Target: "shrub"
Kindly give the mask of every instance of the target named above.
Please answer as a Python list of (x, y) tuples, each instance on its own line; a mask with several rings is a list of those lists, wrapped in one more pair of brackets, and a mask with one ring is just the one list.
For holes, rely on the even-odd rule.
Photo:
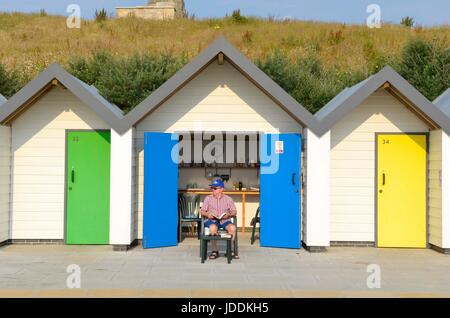
[(94, 14), (96, 23), (97, 22), (101, 22), (107, 20), (108, 16), (106, 9), (102, 8), (102, 9), (98, 11), (96, 8), (95, 15)]
[(316, 56), (310, 55), (292, 62), (286, 55), (279, 51), (276, 51), (264, 60), (257, 60), (256, 64), (270, 77), (300, 103), (312, 113), (316, 112), (347, 86), (353, 85), (365, 78), (367, 74), (361, 73), (341, 72), (335, 69), (325, 69), (320, 61)]
[(93, 84), (97, 82), (101, 77), (106, 69), (110, 68), (115, 67), (115, 62), (112, 55), (106, 51), (102, 51), (94, 54), (91, 59), (82, 57), (77, 58), (73, 58), (69, 63), (69, 72), (76, 77), (89, 84)]
[(405, 46), (401, 55), (400, 64), (398, 68), (400, 73), (404, 77), (424, 95), (429, 99), (433, 100), (446, 90), (450, 85), (450, 50), (444, 43), (440, 43), (436, 40), (432, 41), (426, 41), (422, 39), (411, 39)]
[(47, 14), (45, 10), (46, 9), (41, 9), (39, 13), (40, 16), (43, 17), (47, 16)]
[(373, 74), (381, 70), (384, 66), (389, 65), (394, 68), (398, 68), (399, 61), (397, 56), (390, 55), (386, 55), (377, 50), (371, 39), (363, 43), (363, 49), (364, 55), (367, 61), (367, 67), (369, 74)]
[(240, 24), (248, 22), (248, 18), (242, 15), (241, 14), (240, 9), (237, 9), (233, 11), (231, 17), (231, 21), (235, 23)]
[(2, 64), (0, 64), (0, 92), (4, 97), (8, 98), (15, 94), (28, 80), (28, 78), (20, 76), (18, 71), (13, 70), (13, 71), (8, 72)]
[(403, 18), (402, 19), (400, 23), (402, 25), (408, 28), (412, 28), (414, 25), (414, 19), (411, 17), (407, 16)]
[(126, 112), (130, 110), (151, 94), (155, 90), (160, 86), (182, 67), (186, 62), (184, 57), (175, 57), (168, 55), (136, 55), (126, 58), (117, 58), (106, 52), (99, 52), (92, 57), (87, 59), (83, 58), (74, 59), (69, 64), (69, 70), (72, 74), (90, 85), (94, 85), (105, 98), (119, 107)]

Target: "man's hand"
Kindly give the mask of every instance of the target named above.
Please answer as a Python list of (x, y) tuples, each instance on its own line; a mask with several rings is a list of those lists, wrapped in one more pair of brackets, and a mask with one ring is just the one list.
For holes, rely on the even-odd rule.
[(208, 219), (214, 219), (214, 215), (212, 213), (208, 212), (207, 215)]

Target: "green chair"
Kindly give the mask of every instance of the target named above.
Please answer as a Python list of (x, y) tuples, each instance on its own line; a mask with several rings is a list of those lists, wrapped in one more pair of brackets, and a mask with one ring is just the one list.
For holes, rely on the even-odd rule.
[(193, 222), (197, 223), (198, 240), (200, 239), (201, 227), (202, 220), (200, 216), (200, 196), (197, 194), (183, 193), (178, 195), (178, 201), (179, 220), (178, 229), (178, 241), (181, 242), (182, 238), (182, 229), (184, 224), (187, 223), (191, 224)]
[[(227, 255), (228, 263), (232, 262), (231, 261), (231, 247), (230, 243), (231, 239), (223, 238), (221, 238), (218, 234), (217, 236), (207, 235), (204, 234), (204, 222), (207, 218), (202, 217), (201, 225), (200, 246), (200, 255), (202, 264), (206, 259), (207, 251), (207, 245), (208, 241), (212, 240), (216, 240), (220, 241), (221, 240), (226, 241), (227, 245)], [(233, 224), (236, 225), (236, 232), (234, 244), (234, 251), (235, 255), (239, 255), (238, 252), (238, 241), (237, 220), (237, 216), (233, 216), (231, 219)]]
[(252, 218), (251, 223), (250, 223), (252, 227), (251, 244), (252, 245), (254, 244), (255, 240), (255, 236), (256, 224), (259, 223), (260, 223), (260, 215), (259, 217), (260, 211), (260, 207), (258, 207), (256, 212), (255, 217)]

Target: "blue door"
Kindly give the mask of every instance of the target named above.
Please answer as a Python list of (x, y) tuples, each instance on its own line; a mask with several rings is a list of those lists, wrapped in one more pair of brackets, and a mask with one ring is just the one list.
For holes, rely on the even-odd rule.
[[(148, 132), (144, 134), (144, 186), (143, 209), (143, 248), (151, 248), (171, 246), (177, 246), (177, 228), (178, 216), (177, 211), (178, 197), (178, 138), (177, 134)], [(172, 153), (174, 154), (175, 160), (172, 159)]]
[(261, 166), (260, 181), (260, 245), (266, 247), (293, 248), (301, 248), (301, 223), (300, 196), (301, 188), (300, 184), (301, 166), (301, 134), (268, 134), (262, 136), (261, 140), (260, 155)]

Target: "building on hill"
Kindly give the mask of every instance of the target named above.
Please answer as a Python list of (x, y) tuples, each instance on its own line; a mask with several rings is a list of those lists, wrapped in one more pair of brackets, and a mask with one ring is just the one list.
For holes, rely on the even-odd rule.
[(184, 0), (159, 1), (155, 0), (150, 0), (146, 6), (126, 7), (116, 7), (116, 17), (121, 18), (131, 16), (133, 16), (145, 19), (158, 20), (165, 20), (169, 19), (182, 18), (186, 16)]

